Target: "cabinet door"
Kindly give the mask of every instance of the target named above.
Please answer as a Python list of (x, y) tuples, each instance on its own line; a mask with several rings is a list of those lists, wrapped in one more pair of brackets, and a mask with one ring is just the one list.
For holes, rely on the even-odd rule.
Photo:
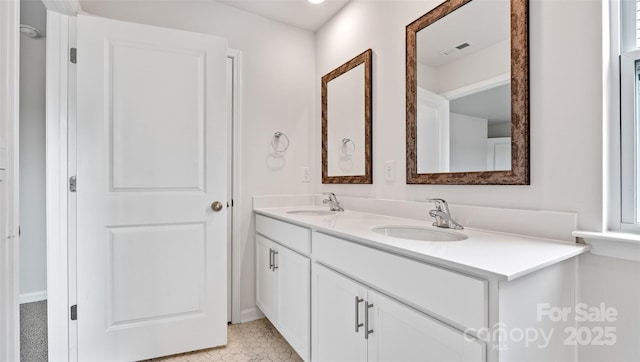
[(272, 257), (270, 250), (276, 249), (276, 244), (260, 235), (256, 235), (256, 304), (265, 315), (272, 323), (276, 323), (278, 317), (277, 310), (277, 286), (276, 273), (271, 269)]
[(285, 247), (279, 246), (275, 258), (278, 292), (278, 328), (280, 332), (298, 354), (305, 360), (309, 360), (310, 326), (310, 259), (296, 253)]
[(374, 331), (369, 335), (368, 356), (370, 361), (439, 361), (458, 361), (462, 362), (473, 361), (481, 362), (485, 360), (485, 345), (471, 337), (465, 337), (463, 333), (439, 322), (422, 313), (372, 290), (368, 290), (368, 303), (374, 305), (369, 310), (369, 329)]
[[(313, 360), (318, 362), (325, 361), (367, 361), (367, 342), (364, 337), (364, 327), (356, 328), (357, 323), (364, 323), (364, 301), (366, 297), (366, 289), (361, 285), (329, 269), (314, 263), (312, 267), (312, 318)], [(363, 301), (358, 304), (356, 298)]]

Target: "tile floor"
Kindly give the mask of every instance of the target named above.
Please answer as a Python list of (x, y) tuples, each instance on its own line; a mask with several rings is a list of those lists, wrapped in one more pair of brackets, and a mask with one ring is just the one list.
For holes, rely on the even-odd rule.
[(229, 325), (228, 330), (228, 342), (227, 346), (169, 356), (149, 360), (149, 361), (184, 362), (231, 361), (248, 361), (297, 362), (302, 360), (267, 319), (263, 319), (241, 324)]

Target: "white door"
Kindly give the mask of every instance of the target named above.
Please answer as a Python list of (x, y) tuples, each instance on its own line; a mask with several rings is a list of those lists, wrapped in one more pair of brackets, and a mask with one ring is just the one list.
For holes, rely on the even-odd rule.
[(367, 302), (374, 305), (369, 311), (370, 328), (374, 332), (369, 336), (368, 353), (368, 361), (404, 361), (439, 362), (443, 361), (454, 362), (480, 362), (485, 361), (485, 348), (484, 344), (470, 337), (465, 338), (464, 334), (400, 303), (369, 289)]
[(497, 138), (487, 138), (487, 170), (511, 170), (511, 137), (501, 137)]
[(364, 336), (364, 305), (366, 298), (366, 288), (350, 279), (339, 274), (318, 264), (313, 264), (312, 271), (312, 286), (313, 290), (312, 301), (312, 335), (313, 345), (312, 352), (313, 356), (312, 360), (321, 362), (328, 361), (348, 361), (352, 362), (367, 361), (367, 341)]
[(417, 103), (417, 145), (416, 153), (417, 159), (417, 173), (429, 173), (448, 172), (450, 167), (450, 109), (449, 100), (439, 95), (419, 87), (418, 86)]
[(77, 261), (78, 359), (82, 361), (117, 360), (137, 360), (226, 344), (227, 298), (226, 207), (215, 213), (210, 206), (216, 200), (226, 206), (227, 182), (227, 135), (225, 82), (226, 76), (226, 41), (218, 37), (78, 15), (77, 196)]

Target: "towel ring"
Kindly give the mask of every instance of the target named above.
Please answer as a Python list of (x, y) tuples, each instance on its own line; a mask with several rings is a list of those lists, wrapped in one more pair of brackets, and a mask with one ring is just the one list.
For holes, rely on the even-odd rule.
[[(356, 145), (355, 144), (351, 139), (347, 138), (343, 138), (342, 141), (342, 145), (341, 149), (343, 154), (348, 155), (352, 154), (354, 153), (356, 149)], [(351, 149), (349, 152), (348, 145), (349, 144), (351, 144)]]
[(289, 145), (289, 139), (287, 135), (283, 133), (278, 131), (279, 132), (275, 132), (273, 138), (272, 136), (271, 144), (272, 148), (277, 152), (284, 152), (288, 149)]

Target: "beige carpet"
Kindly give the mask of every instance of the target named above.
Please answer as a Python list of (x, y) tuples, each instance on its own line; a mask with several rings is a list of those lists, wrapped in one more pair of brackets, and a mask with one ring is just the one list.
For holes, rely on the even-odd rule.
[(252, 322), (228, 326), (228, 342), (227, 346), (152, 359), (149, 361), (165, 361), (196, 362), (200, 361), (204, 362), (209, 361), (250, 361), (297, 362), (302, 360), (267, 319), (263, 318)]

